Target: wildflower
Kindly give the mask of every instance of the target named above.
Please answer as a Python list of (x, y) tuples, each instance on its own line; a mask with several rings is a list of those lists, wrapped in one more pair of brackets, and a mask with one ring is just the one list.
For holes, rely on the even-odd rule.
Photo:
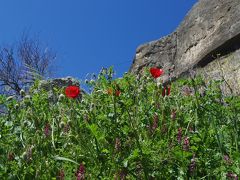
[(64, 170), (62, 168), (58, 173), (57, 179), (62, 180), (64, 180), (64, 175), (65, 177)]
[(119, 151), (121, 147), (121, 143), (120, 138), (116, 138), (115, 143), (115, 150), (118, 151)]
[(46, 137), (50, 136), (51, 131), (51, 127), (49, 123), (47, 123), (44, 128), (44, 133)]
[(163, 70), (158, 68), (152, 67), (151, 69), (150, 67), (150, 72), (153, 78), (155, 78), (155, 79), (161, 76), (164, 72)]
[(121, 91), (120, 90), (116, 90), (115, 95), (118, 97), (121, 93)]
[(238, 180), (238, 176), (235, 174), (231, 172), (228, 172), (226, 175), (226, 177), (231, 179)]
[(194, 79), (196, 76), (196, 71), (192, 69), (190, 69), (189, 72), (191, 79)]
[(177, 139), (179, 144), (181, 144), (182, 138), (182, 128), (178, 128), (178, 132)]
[(227, 164), (231, 164), (232, 162), (229, 156), (228, 155), (224, 155), (224, 157), (223, 157), (225, 161)]
[(88, 84), (89, 82), (86, 78), (85, 80), (85, 84)]
[(183, 150), (188, 151), (189, 149), (189, 143), (190, 145), (189, 137), (185, 137), (184, 139), (183, 146)]
[(193, 154), (193, 157), (192, 157), (190, 165), (189, 164), (189, 169), (190, 173), (193, 173), (196, 168), (196, 165), (195, 154)]
[(185, 95), (186, 96), (190, 96), (192, 93), (192, 89), (191, 91), (190, 87), (186, 86), (182, 88), (184, 96)]
[(75, 174), (76, 178), (77, 176), (77, 180), (84, 180), (85, 176), (85, 168), (83, 164), (81, 163), (76, 173)]
[(60, 94), (58, 99), (59, 101), (60, 102), (64, 100), (65, 96), (62, 94)]
[(95, 82), (92, 78), (89, 83), (90, 83), (92, 86)]
[(77, 86), (69, 86), (65, 89), (65, 93), (68, 98), (77, 98), (80, 93), (80, 88)]
[(19, 108), (19, 104), (17, 104), (14, 106), (16, 110), (17, 109)]
[(19, 93), (21, 96), (22, 97), (26, 96), (25, 95), (25, 92), (22, 88)]
[(193, 127), (191, 126), (193, 125), (189, 126), (189, 132), (193, 133), (194, 131)]
[(229, 161), (230, 159), (228, 155), (224, 155), (224, 159), (225, 161)]

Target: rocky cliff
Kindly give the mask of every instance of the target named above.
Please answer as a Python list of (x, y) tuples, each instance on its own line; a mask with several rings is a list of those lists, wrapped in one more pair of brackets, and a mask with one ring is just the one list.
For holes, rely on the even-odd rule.
[[(140, 73), (144, 66), (156, 66), (161, 67), (166, 70), (174, 66), (173, 77), (177, 78), (188, 74), (189, 69), (195, 69), (198, 73), (206, 72), (205, 75), (217, 78), (222, 74), (231, 73), (231, 75), (227, 75), (225, 79), (232, 79), (234, 76), (238, 81), (240, 78), (240, 19), (240, 0), (199, 0), (193, 7), (176, 30), (169, 35), (158, 40), (147, 43), (138, 47), (136, 53), (133, 63), (130, 69), (130, 72), (135, 73)], [(164, 79), (167, 79), (167, 74), (166, 72)]]

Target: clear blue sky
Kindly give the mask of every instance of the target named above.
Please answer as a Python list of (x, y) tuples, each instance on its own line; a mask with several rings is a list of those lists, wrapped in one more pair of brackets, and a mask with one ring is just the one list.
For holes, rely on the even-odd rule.
[(150, 41), (155, 40), (174, 31), (186, 14), (197, 0), (0, 0), (0, 45), (14, 43), (19, 39), (24, 31), (28, 31), (31, 34), (37, 34), (42, 42), (46, 43), (57, 52), (57, 62), (58, 70), (56, 74), (57, 77), (72, 76), (80, 79), (84, 79), (87, 73), (96, 73), (103, 67), (114, 66), (117, 76), (121, 76), (123, 72), (128, 71), (135, 53), (136, 48), (141, 44)]

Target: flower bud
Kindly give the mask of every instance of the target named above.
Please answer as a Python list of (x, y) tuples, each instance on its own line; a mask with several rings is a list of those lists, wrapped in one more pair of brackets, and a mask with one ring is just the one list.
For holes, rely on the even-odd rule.
[(94, 84), (95, 82), (92, 78), (90, 81), (90, 84)]
[(22, 88), (20, 91), (20, 94), (23, 98), (25, 96), (25, 92)]
[(15, 109), (18, 109), (19, 108), (19, 104), (16, 104), (15, 107)]
[(64, 100), (65, 96), (62, 94), (60, 94), (58, 99), (59, 101), (60, 102)]
[(86, 78), (85, 80), (85, 84), (88, 84), (89, 82)]

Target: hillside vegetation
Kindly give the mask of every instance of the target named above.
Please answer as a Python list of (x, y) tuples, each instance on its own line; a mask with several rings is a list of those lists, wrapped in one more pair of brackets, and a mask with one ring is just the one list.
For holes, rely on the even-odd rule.
[(200, 77), (179, 80), (164, 87), (159, 80), (148, 71), (141, 78), (130, 74), (125, 74), (123, 78), (113, 79), (113, 71), (111, 68), (103, 71), (97, 76), (85, 83), (90, 90), (90, 93), (80, 93), (81, 98), (71, 97), (66, 93), (65, 89), (55, 89), (55, 94), (60, 98), (56, 104), (49, 102), (47, 92), (32, 93), (38, 85), (37, 80), (27, 96), (22, 91), (22, 98), (18, 100), (0, 95), (0, 103), (7, 107), (7, 114), (0, 114), (0, 179), (82, 179), (187, 179), (237, 179), (240, 171), (240, 96), (224, 96), (220, 87), (222, 81), (204, 80)]

